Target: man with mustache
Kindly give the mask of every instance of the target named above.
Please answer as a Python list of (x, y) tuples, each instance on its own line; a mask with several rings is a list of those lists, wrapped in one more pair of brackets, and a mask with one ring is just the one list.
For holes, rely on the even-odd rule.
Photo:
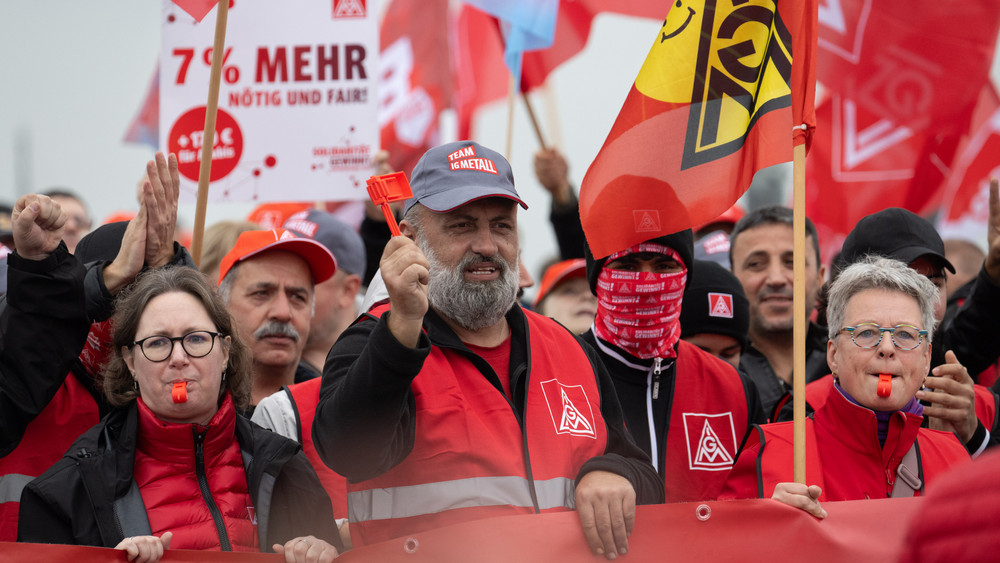
[(283, 229), (242, 232), (233, 248), (220, 262), (219, 292), (228, 304), (241, 336), (250, 346), (252, 353), (252, 405), (283, 387), (315, 376), (309, 370), (299, 367), (301, 355), (309, 335), (310, 324), (314, 309), (314, 285), (330, 278), (336, 271), (336, 261), (328, 249), (320, 243), (311, 239), (298, 237)]
[[(791, 391), (793, 364), (793, 212), (787, 207), (773, 206), (754, 210), (738, 221), (730, 237), (730, 261), (732, 270), (743, 286), (750, 308), (749, 345), (741, 356), (741, 367), (757, 386), (765, 414), (773, 421), (781, 399)], [(806, 246), (812, 250), (805, 254), (806, 314), (807, 320), (815, 308), (818, 291), (825, 277), (825, 268), (821, 263), (817, 233), (814, 224), (806, 217)], [(806, 381), (811, 382), (828, 374), (825, 329), (811, 322), (806, 337)]]
[(527, 207), (515, 191), (510, 166), (501, 155), (476, 143), (464, 141), (429, 149), (412, 174), (413, 197), (407, 201), (400, 231), (386, 246), (379, 266), (390, 298), (346, 330), (328, 355), (312, 435), (323, 462), (347, 478), (351, 534), (354, 545), (363, 545), (460, 522), (496, 516), (577, 509), (591, 551), (612, 559), (627, 552), (637, 503), (663, 502), (663, 486), (645, 455), (629, 438), (610, 377), (593, 350), (553, 320), (524, 310), (517, 304), (518, 262), (517, 204)]

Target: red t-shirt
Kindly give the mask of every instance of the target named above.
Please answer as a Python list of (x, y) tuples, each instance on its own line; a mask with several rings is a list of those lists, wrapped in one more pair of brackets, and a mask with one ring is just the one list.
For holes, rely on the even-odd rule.
[(497, 375), (503, 387), (505, 395), (509, 398), (511, 397), (509, 368), (510, 360), (511, 339), (509, 334), (503, 343), (495, 347), (481, 347), (466, 343), (466, 346), (474, 353), (478, 355), (487, 361)]

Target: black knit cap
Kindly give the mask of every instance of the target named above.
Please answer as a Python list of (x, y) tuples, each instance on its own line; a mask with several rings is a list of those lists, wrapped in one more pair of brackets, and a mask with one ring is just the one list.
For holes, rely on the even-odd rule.
[(862, 218), (844, 240), (838, 264), (843, 268), (858, 261), (866, 255), (873, 254), (898, 260), (908, 264), (923, 256), (928, 256), (937, 264), (955, 274), (955, 267), (946, 259), (943, 241), (930, 222), (910, 211), (900, 208), (889, 208)]
[[(691, 228), (679, 232), (644, 241), (661, 244), (674, 250), (678, 253), (684, 265), (688, 270), (689, 280), (694, 267), (693, 234)], [(607, 260), (607, 257), (595, 260), (588, 244), (585, 248), (585, 256), (587, 263), (587, 276), (592, 293), (596, 295), (597, 279)]]
[(748, 344), (749, 314), (749, 304), (740, 281), (727, 269), (713, 261), (696, 260), (696, 269), (688, 277), (682, 304), (680, 320), (682, 338), (703, 333), (718, 334), (733, 337), (744, 350)]

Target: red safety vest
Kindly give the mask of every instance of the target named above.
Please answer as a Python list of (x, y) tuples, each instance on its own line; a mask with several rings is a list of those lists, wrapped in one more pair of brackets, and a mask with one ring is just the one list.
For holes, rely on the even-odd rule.
[(741, 379), (731, 365), (684, 341), (679, 341), (675, 380), (663, 472), (665, 482), (666, 502), (686, 502), (716, 499), (734, 462), (742, 441), (748, 429), (748, 412), (746, 393)]
[(346, 493), (347, 489), (346, 478), (335, 472), (324, 463), (316, 450), (312, 437), (312, 427), (319, 395), (322, 378), (318, 377), (307, 381), (287, 387), (290, 394), (298, 417), (300, 430), (300, 442), (306, 455), (316, 472), (324, 488), (332, 501), (334, 517), (339, 519), (348, 517)]
[(27, 427), (25, 433), (17, 447), (10, 453), (0, 459), (0, 541), (16, 542), (17, 522), (21, 491), (29, 482), (41, 474), (62, 457), (80, 434), (99, 422), (98, 406), (89, 392), (73, 374), (69, 374), (49, 403)]
[[(523, 427), (507, 398), (460, 352), (434, 346), (411, 385), (416, 405), (416, 428), (414, 448), (402, 462), (377, 478), (347, 484), (352, 538), (362, 545), (469, 520), (498, 516), (573, 509), (575, 478), (584, 462), (606, 452), (607, 430), (601, 414), (600, 395), (594, 369), (583, 349), (564, 328), (551, 320), (527, 311), (531, 369), (525, 377), (527, 388)], [(376, 317), (388, 309), (383, 307), (371, 311)]]

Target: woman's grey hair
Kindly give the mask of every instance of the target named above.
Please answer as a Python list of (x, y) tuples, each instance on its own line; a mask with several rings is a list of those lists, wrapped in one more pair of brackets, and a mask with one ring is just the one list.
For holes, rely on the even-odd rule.
[(177, 292), (189, 294), (200, 302), (220, 334), (217, 345), (226, 346), (225, 336), (229, 337), (229, 359), (226, 368), (227, 376), (220, 391), (220, 403), (225, 391), (230, 390), (236, 409), (247, 410), (251, 399), (250, 352), (240, 338), (228, 309), (209, 280), (200, 272), (192, 268), (180, 266), (170, 266), (149, 270), (139, 275), (133, 283), (117, 297), (112, 323), (112, 355), (102, 373), (102, 384), (105, 395), (113, 406), (123, 406), (135, 400), (139, 395), (123, 357), (122, 348), (132, 350), (141, 316), (152, 299), (163, 294)]
[(869, 255), (841, 271), (830, 287), (827, 313), (829, 338), (833, 340), (844, 327), (847, 304), (852, 297), (864, 290), (875, 289), (902, 293), (916, 299), (920, 309), (922, 328), (928, 331), (927, 341), (931, 343), (936, 321), (934, 309), (939, 298), (938, 289), (927, 277), (917, 272), (901, 261), (877, 256)]

